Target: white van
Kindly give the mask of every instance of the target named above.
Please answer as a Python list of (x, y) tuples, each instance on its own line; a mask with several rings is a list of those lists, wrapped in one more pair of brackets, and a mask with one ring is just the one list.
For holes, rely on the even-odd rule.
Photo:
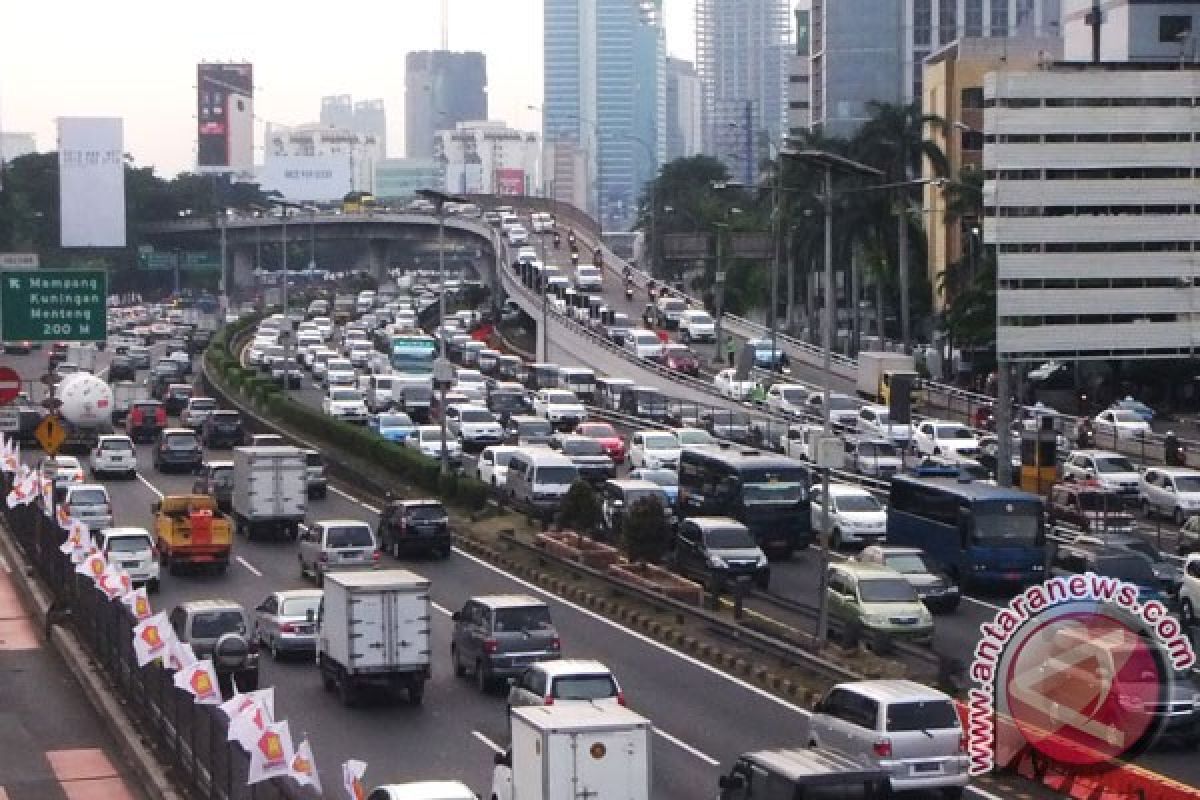
[(547, 448), (523, 448), (511, 455), (508, 464), (505, 492), (514, 506), (531, 509), (536, 513), (550, 515), (555, 512), (572, 484), (580, 477), (576, 466), (569, 458)]

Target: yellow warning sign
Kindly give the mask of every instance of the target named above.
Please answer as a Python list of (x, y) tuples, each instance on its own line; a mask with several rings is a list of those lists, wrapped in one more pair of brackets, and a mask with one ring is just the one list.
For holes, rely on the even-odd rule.
[(44, 451), (50, 455), (56, 455), (66, 438), (67, 433), (61, 421), (55, 415), (47, 415), (34, 430), (34, 435)]

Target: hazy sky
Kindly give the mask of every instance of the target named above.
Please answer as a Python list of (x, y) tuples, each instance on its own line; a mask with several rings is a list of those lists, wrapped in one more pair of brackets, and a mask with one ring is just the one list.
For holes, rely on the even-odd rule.
[[(370, 0), (344, 3), (327, 0), (198, 0), (187, 2), (152, 0), (44, 0), (38, 2), (2, 0), (0, 48), (0, 130), (35, 133), (39, 150), (54, 150), (56, 116), (123, 116), (125, 147), (140, 165), (154, 165), (163, 176), (191, 168), (195, 159), (195, 66), (199, 61), (248, 60), (255, 69), (256, 147), (261, 146), (262, 123), (294, 124), (318, 120), (321, 96), (335, 94), (386, 100), (389, 155), (402, 155), (404, 62), (406, 52), (440, 47), (440, 0)], [(540, 104), (542, 93), (542, 0), (450, 0), (449, 47), (454, 50), (480, 50), (486, 52), (490, 116), (523, 128), (540, 130), (540, 114), (526, 107)], [(694, 55), (694, 0), (664, 0), (668, 53), (691, 60)]]

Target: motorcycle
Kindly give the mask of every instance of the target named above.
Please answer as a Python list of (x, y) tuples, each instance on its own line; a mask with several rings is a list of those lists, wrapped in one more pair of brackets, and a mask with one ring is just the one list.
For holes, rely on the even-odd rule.
[(632, 302), (634, 294), (634, 289), (632, 285), (627, 285), (625, 289), (625, 295), (628, 302)]
[(553, 243), (555, 250), (560, 249), (561, 239), (560, 235), (556, 233), (553, 239)]

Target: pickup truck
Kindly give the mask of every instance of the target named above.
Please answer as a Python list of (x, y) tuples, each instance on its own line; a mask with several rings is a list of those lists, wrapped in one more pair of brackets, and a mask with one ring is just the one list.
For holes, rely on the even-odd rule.
[(227, 518), (219, 512), (216, 499), (209, 495), (183, 494), (167, 495), (152, 505), (156, 545), (160, 555), (161, 565), (167, 568), (171, 575), (177, 575), (187, 566), (211, 566), (223, 574), (228, 567), (232, 545), (232, 528)]

